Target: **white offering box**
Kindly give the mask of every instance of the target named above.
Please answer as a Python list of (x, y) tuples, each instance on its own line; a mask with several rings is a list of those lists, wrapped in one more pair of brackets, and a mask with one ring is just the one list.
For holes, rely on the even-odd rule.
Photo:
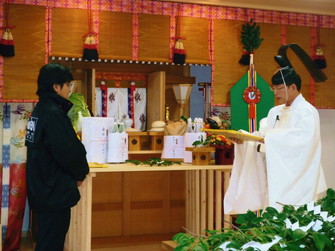
[(164, 136), (164, 145), (161, 158), (164, 159), (183, 159), (184, 157), (184, 136)]
[(114, 122), (114, 118), (96, 117), (83, 117), (82, 122), (82, 142), (86, 148), (87, 154), (87, 162), (107, 163), (107, 151), (108, 147), (107, 143), (108, 141), (107, 135), (108, 131), (111, 131)]
[(126, 162), (124, 161), (128, 159), (128, 134), (125, 132), (120, 133), (116, 132), (117, 133), (109, 133), (108, 136), (108, 147), (107, 162), (110, 163), (117, 163)]
[(192, 145), (194, 142), (199, 140), (200, 141), (201, 139), (204, 140), (206, 139), (206, 133), (204, 132), (199, 132), (197, 133), (185, 133), (184, 138), (184, 162), (187, 163), (192, 163), (192, 152), (190, 151), (186, 151), (185, 148), (188, 147), (192, 147)]

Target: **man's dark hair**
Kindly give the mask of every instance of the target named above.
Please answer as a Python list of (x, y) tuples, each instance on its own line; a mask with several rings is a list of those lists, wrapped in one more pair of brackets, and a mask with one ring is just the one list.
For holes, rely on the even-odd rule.
[(40, 69), (40, 70), (38, 78), (38, 89), (36, 93), (39, 96), (49, 93), (55, 93), (53, 86), (55, 84), (59, 84), (62, 88), (64, 84), (64, 83), (69, 82), (73, 80), (73, 77), (71, 72), (68, 68), (56, 63), (50, 63), (45, 65)]
[(275, 85), (279, 85), (284, 83), (288, 86), (292, 84), (295, 84), (297, 88), (298, 91), (300, 91), (301, 87), (301, 79), (300, 77), (293, 68), (287, 67), (286, 67), (279, 69), (272, 77), (272, 84)]

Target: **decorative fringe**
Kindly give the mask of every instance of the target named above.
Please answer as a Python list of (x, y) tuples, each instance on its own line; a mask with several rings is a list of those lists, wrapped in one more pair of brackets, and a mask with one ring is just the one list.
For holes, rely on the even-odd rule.
[(186, 55), (186, 51), (185, 50), (182, 42), (181, 39), (178, 39), (175, 44), (173, 51), (173, 63), (178, 64), (185, 64)]
[(249, 65), (250, 63), (250, 54), (249, 52), (245, 52), (242, 56), (240, 60), (239, 61), (240, 64), (245, 65)]
[(325, 57), (321, 48), (319, 46), (316, 50), (316, 55), (312, 57), (317, 66), (321, 69), (323, 69), (327, 67), (327, 65)]
[(6, 29), (3, 34), (3, 36), (1, 40), (0, 41), (0, 55), (4, 57), (11, 57), (15, 56), (14, 45), (13, 37), (11, 31), (8, 29)]
[(83, 52), (83, 57), (81, 57), (85, 60), (98, 60), (99, 57), (96, 43), (93, 35), (91, 34), (89, 34), (86, 38), (84, 43)]

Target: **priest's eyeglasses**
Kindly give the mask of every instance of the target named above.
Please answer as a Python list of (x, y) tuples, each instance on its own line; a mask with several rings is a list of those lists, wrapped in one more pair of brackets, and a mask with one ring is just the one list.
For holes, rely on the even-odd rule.
[(284, 86), (277, 88), (273, 86), (270, 86), (270, 90), (275, 93), (280, 91), (281, 90), (285, 89), (285, 86)]

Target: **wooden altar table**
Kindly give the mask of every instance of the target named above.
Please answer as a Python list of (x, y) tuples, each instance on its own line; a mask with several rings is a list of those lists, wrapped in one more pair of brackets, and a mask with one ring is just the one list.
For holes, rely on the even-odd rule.
[(112, 172), (135, 172), (158, 171), (186, 171), (186, 201), (185, 205), (186, 215), (186, 229), (191, 232), (197, 234), (204, 234), (204, 229), (219, 229), (230, 226), (225, 225), (225, 221), (230, 221), (230, 215), (223, 215), (223, 198), (227, 188), (232, 167), (232, 165), (195, 165), (182, 163), (181, 165), (175, 164), (171, 166), (160, 166), (136, 165), (129, 163), (124, 163), (120, 164), (104, 164), (104, 167), (96, 167), (97, 165), (90, 164), (90, 172), (85, 180), (79, 188), (81, 195), (81, 199), (77, 205), (71, 209), (71, 222), (66, 241), (64, 250), (69, 251), (91, 251), (92, 211), (92, 180), (97, 173)]

